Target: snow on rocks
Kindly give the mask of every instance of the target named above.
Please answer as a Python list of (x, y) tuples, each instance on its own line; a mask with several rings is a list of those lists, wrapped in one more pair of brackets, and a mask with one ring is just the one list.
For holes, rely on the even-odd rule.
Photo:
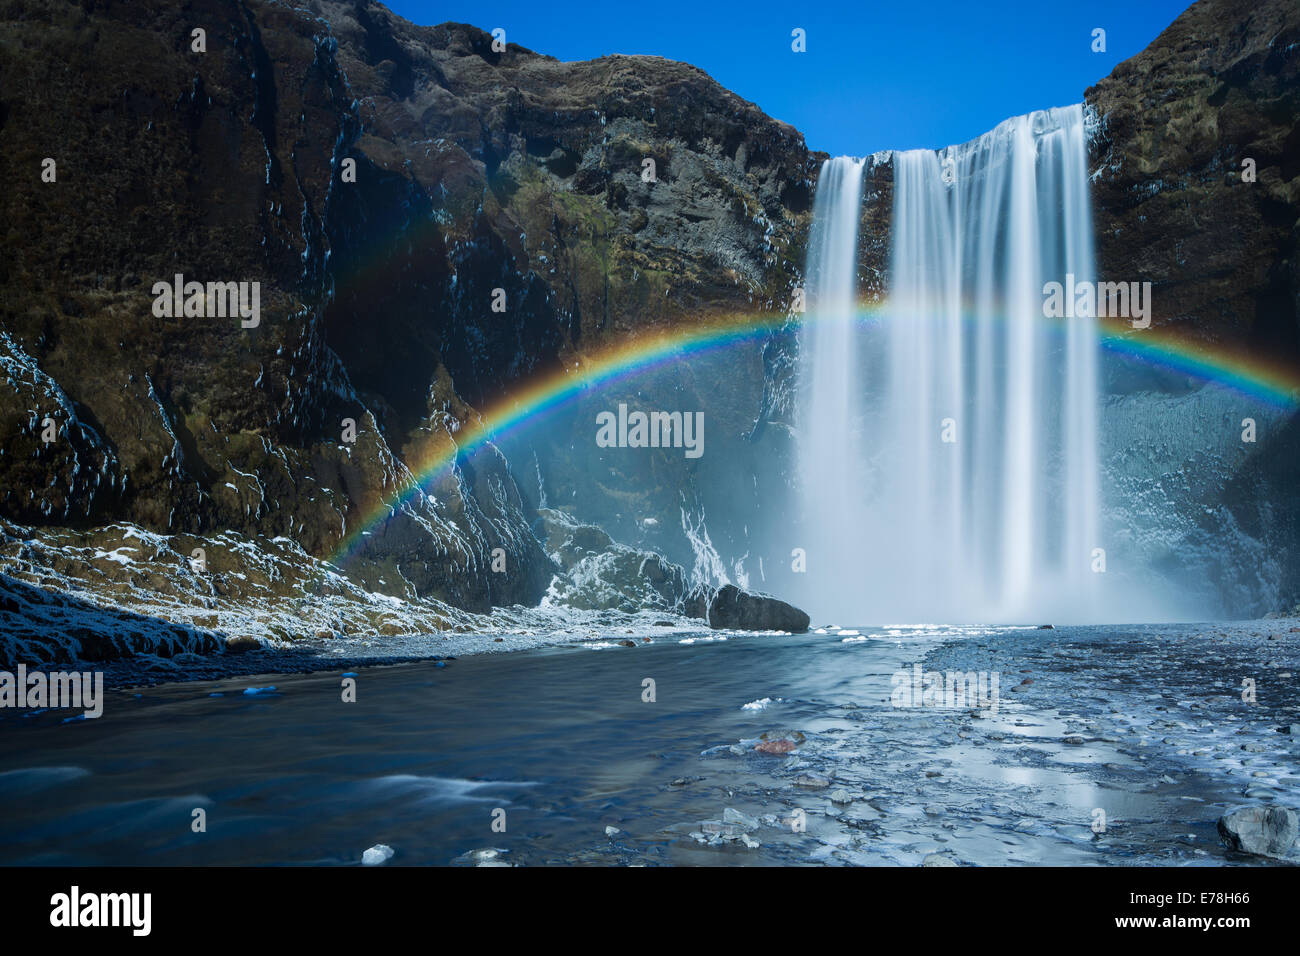
[[(569, 642), (584, 633), (593, 638), (639, 639), (664, 633), (665, 622), (678, 633), (707, 634), (706, 625), (663, 611), (582, 610), (570, 607), (507, 607), (476, 615), (431, 598), (400, 597), (373, 591), (344, 575), (337, 566), (311, 556), (289, 537), (253, 537), (230, 531), (205, 536), (159, 534), (125, 523), (80, 530), (22, 526), (0, 518), (0, 667), (22, 660), (31, 665), (107, 661), (151, 655), (162, 666), (180, 654), (247, 654), (302, 645), (343, 647), (360, 656), (375, 656), (390, 647), (395, 655), (450, 655), (504, 649), (492, 636), (512, 634), (508, 649)], [(196, 547), (205, 553), (201, 564), (191, 558)]]

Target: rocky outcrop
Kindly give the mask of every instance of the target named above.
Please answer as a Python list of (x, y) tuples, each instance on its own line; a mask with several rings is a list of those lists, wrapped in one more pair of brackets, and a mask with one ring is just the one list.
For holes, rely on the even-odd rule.
[[(85, 527), (121, 519), (164, 534), (285, 536), (322, 558), (410, 479), (411, 445), (355, 387), (353, 375), (330, 342), (328, 311), (339, 281), (330, 248), (346, 222), (339, 167), (362, 131), (327, 25), (281, 3), (183, 8), (161, 2), (83, 7), (37, 2), (0, 7), (0, 141), (17, 163), (0, 203), (6, 253), (0, 272), (0, 513), (20, 523)], [(374, 589), (398, 594), (408, 588), (470, 608), (537, 599), (550, 573), (505, 466), (485, 454), (470, 468), (437, 475), (360, 548), (356, 576)], [(197, 314), (158, 315), (153, 284), (180, 274), (188, 281), (258, 283), (260, 314), (252, 327), (196, 298)], [(445, 433), (473, 415), (441, 377), (425, 381), (437, 410), (425, 431)], [(504, 578), (476, 574), (496, 547), (508, 550), (518, 572)], [(396, 368), (402, 343), (383, 342)], [(195, 29), (206, 31), (202, 53), (191, 44)], [(355, 442), (343, 438), (348, 419), (357, 425)]]
[[(496, 54), (486, 33), (471, 26), (415, 27), (373, 2), (134, 4), (73, 6), (51, 0), (0, 2), (0, 151), (8, 160), (0, 205), (0, 516), (28, 525), (91, 528), (121, 519), (162, 535), (290, 537), (315, 558), (331, 556), (418, 475), (420, 487), (352, 547), (344, 570), (371, 591), (426, 597), (470, 609), (539, 601), (555, 570), (531, 529), (537, 495), (521, 493), (518, 470), (492, 445), (424, 473), (493, 400), (532, 377), (580, 365), (586, 351), (618, 337), (785, 301), (799, 266), (815, 164), (799, 135), (689, 66), (646, 56), (566, 64), (512, 45)], [(155, 316), (153, 284), (181, 273), (187, 281), (260, 283), (260, 323), (247, 329), (229, 315)], [(488, 573), (497, 552), (505, 552), (507, 573)]]
[(186, 653), (238, 652), (252, 648), (296, 645), (306, 641), (425, 634), (482, 627), (479, 617), (409, 591), (400, 599), (371, 591), (309, 555), (290, 538), (253, 538), (232, 530), (208, 537), (185, 534), (159, 535), (133, 525), (120, 523), (90, 530), (15, 526), (0, 519), (0, 665), (108, 661), (135, 655), (177, 661)]
[(589, 610), (617, 610), (660, 609), (706, 621), (712, 629), (806, 631), (809, 625), (808, 614), (769, 595), (743, 590), (730, 583), (719, 588), (708, 585), (689, 586), (685, 569), (654, 552), (634, 549), (614, 542), (602, 529), (581, 523), (565, 512), (542, 508), (539, 513), (549, 554), (560, 570), (551, 583), (546, 603)]
[(1084, 96), (1101, 121), (1093, 146), (1093, 194), (1100, 275), (1113, 280), (1153, 282), (1154, 324), (1175, 329), (1182, 336), (1295, 366), (1300, 365), (1300, 131), (1300, 7), (1290, 0), (1272, 0), (1244, 5), (1228, 0), (1198, 0), (1141, 53), (1122, 63)]
[(550, 603), (589, 610), (616, 609), (631, 612), (643, 609), (675, 610), (681, 603), (687, 584), (684, 570), (657, 553), (635, 549), (616, 543), (599, 527), (580, 523), (564, 512), (541, 508), (539, 512), (548, 553), (561, 571), (552, 580), (546, 600)]

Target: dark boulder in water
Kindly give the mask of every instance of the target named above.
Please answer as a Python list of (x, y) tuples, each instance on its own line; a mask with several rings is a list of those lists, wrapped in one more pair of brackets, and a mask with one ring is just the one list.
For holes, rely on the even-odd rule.
[(685, 597), (683, 613), (688, 616), (707, 620), (711, 629), (780, 630), (798, 633), (807, 632), (810, 622), (809, 614), (770, 595), (742, 590), (734, 585), (728, 584), (718, 588), (704, 586), (695, 588)]

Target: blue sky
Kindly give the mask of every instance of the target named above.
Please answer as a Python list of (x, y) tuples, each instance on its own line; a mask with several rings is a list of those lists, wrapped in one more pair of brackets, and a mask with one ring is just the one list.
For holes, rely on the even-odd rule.
[[(508, 41), (565, 60), (588, 59), (611, 53), (657, 55), (692, 63), (773, 116), (797, 126), (813, 149), (860, 155), (887, 148), (933, 148), (974, 138), (1008, 116), (1081, 101), (1085, 89), (1143, 48), (1189, 5), (1190, 0), (1099, 0), (1095, 2), (967, 0), (910, 0), (804, 3), (727, 0), (608, 0), (599, 3), (504, 0), (387, 0), (391, 9), (414, 23), (468, 22), (487, 30), (504, 27)], [(791, 52), (791, 31), (798, 26), (807, 32), (807, 53)], [(1106, 53), (1091, 52), (1093, 28), (1106, 29)]]

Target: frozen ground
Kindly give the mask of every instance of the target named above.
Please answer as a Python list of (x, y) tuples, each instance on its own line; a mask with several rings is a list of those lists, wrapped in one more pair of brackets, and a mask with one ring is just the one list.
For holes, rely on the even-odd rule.
[[(86, 531), (23, 528), (0, 520), (0, 668), (17, 665), (63, 667), (79, 659), (105, 671), (110, 684), (143, 683), (264, 672), (298, 672), (367, 661), (392, 661), (522, 649), (583, 640), (639, 638), (664, 633), (707, 634), (704, 623), (661, 610), (633, 612), (558, 606), (496, 608), (485, 614), (471, 613), (431, 598), (371, 592), (286, 538), (254, 539), (228, 532), (207, 538), (158, 535), (125, 523)], [(196, 547), (203, 548), (202, 564), (191, 555)]]

